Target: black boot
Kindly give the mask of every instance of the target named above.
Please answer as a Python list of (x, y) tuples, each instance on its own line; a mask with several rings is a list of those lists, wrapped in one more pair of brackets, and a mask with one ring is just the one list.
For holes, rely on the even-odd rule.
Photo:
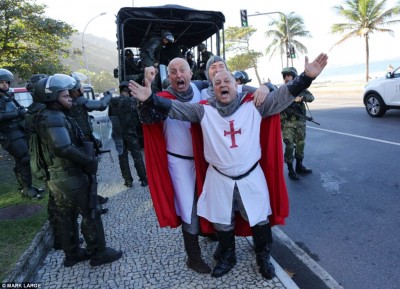
[(97, 197), (99, 198), (97, 199), (99, 204), (102, 205), (108, 202), (109, 198), (108, 197), (104, 197), (99, 195)]
[(308, 168), (305, 167), (302, 163), (303, 159), (301, 158), (296, 158), (296, 172), (302, 174), (307, 174), (312, 173), (312, 170)]
[(259, 267), (259, 271), (264, 278), (268, 280), (272, 279), (275, 275), (275, 269), (273, 265), (270, 260), (270, 251), (272, 244), (272, 235), (270, 226), (268, 224), (264, 225), (257, 225), (251, 228), (253, 233), (253, 239), (256, 256), (256, 260)]
[(235, 251), (235, 237), (233, 231), (226, 231), (228, 232), (221, 231), (217, 231), (217, 236), (219, 241), (219, 245), (221, 248), (221, 252), (217, 263), (212, 272), (211, 277), (220, 277), (226, 274), (235, 266), (237, 261)]
[(66, 267), (70, 267), (80, 262), (85, 261), (90, 259), (90, 257), (86, 249), (80, 248), (77, 251), (71, 254), (66, 255), (64, 260), (63, 265)]
[(94, 267), (113, 262), (119, 259), (122, 255), (122, 251), (113, 249), (106, 246), (104, 231), (103, 224), (100, 218), (94, 220), (91, 227), (95, 234), (89, 236), (85, 236), (87, 234), (85, 230), (84, 236), (88, 246), (88, 250), (91, 256), (90, 265)]
[(211, 268), (204, 262), (201, 256), (201, 250), (198, 241), (198, 235), (193, 235), (187, 232), (183, 231), (183, 236), (185, 249), (188, 257), (187, 262), (187, 266), (192, 269), (199, 273), (205, 273), (207, 274), (211, 272)]
[(299, 180), (299, 178), (294, 170), (293, 165), (292, 163), (287, 163), (288, 171), (289, 171), (288, 174), (289, 178), (293, 180)]

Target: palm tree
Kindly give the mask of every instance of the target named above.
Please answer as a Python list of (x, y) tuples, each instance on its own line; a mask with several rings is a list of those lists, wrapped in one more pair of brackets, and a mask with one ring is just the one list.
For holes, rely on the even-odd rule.
[[(282, 67), (283, 69), (283, 56), (289, 51), (288, 47), (293, 47), (297, 52), (307, 54), (307, 48), (300, 42), (295, 38), (304, 37), (312, 37), (309, 31), (305, 30), (304, 23), (303, 19), (299, 16), (296, 15), (292, 12), (285, 16), (282, 14), (278, 20), (271, 21), (268, 25), (276, 28), (265, 32), (265, 36), (268, 38), (272, 38), (272, 42), (268, 46), (266, 49), (266, 55), (270, 54), (270, 60), (274, 54), (280, 54)], [(286, 66), (289, 66), (289, 57), (291, 60), (291, 64), (293, 67), (293, 60), (288, 54), (287, 57)]]
[(379, 2), (375, 0), (348, 0), (344, 2), (344, 6), (341, 5), (332, 7), (342, 16), (347, 20), (347, 23), (340, 23), (332, 25), (331, 32), (334, 33), (346, 33), (343, 38), (332, 46), (331, 50), (335, 46), (340, 44), (352, 37), (364, 37), (366, 53), (366, 81), (369, 81), (369, 35), (375, 32), (387, 32), (391, 35), (394, 36), (393, 30), (385, 28), (382, 26), (398, 23), (400, 20), (388, 20), (397, 15), (398, 15), (400, 10), (400, 5), (394, 7), (388, 10), (384, 10), (387, 0), (383, 0)]

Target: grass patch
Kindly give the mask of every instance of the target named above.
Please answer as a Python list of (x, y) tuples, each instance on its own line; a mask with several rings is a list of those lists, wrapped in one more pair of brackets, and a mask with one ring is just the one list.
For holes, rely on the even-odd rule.
[(47, 210), (45, 204), (41, 211), (32, 216), (23, 219), (15, 220), (10, 220), (0, 221), (0, 280), (4, 280), (13, 269), (15, 264), (19, 259), (20, 257), (30, 245), (33, 239), (36, 235), (47, 219)]
[[(39, 231), (47, 219), (47, 210), (48, 194), (44, 195), (43, 199), (39, 200), (33, 200), (22, 197), (21, 193), (17, 190), (18, 184), (13, 171), (14, 161), (5, 151), (0, 148), (0, 210), (18, 205), (41, 205), (42, 207), (39, 211), (32, 215), (23, 218), (12, 220), (0, 220), (0, 282), (6, 278), (9, 273), (13, 270), (15, 264), (30, 245), (33, 239)], [(44, 184), (36, 183), (35, 186), (45, 188)]]

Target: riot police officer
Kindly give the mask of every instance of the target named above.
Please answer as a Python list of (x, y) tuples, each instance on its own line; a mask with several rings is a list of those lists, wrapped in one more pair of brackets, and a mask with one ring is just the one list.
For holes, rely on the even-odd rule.
[(206, 65), (208, 61), (213, 55), (213, 53), (207, 50), (207, 46), (203, 43), (200, 43), (197, 47), (198, 52), (197, 65), (197, 69), (195, 79), (202, 80), (207, 80), (206, 74)]
[(24, 121), (26, 110), (16, 102), (9, 90), (10, 85), (14, 78), (13, 74), (8, 69), (0, 69), (0, 142), (2, 147), (14, 158), (15, 162), (14, 172), (17, 178), (23, 196), (40, 199), (41, 197), (40, 193), (42, 191), (32, 186), (32, 175), (30, 165), (29, 149), (24, 126)]
[[(306, 168), (303, 164), (304, 152), (306, 133), (306, 109), (305, 102), (312, 102), (315, 98), (309, 90), (306, 89), (298, 95), (290, 106), (281, 113), (281, 124), (283, 140), (285, 144), (284, 160), (287, 165), (289, 178), (293, 180), (299, 180), (299, 176), (296, 174), (307, 174), (312, 173), (312, 169)], [(281, 72), (285, 83), (286, 83), (292, 80), (298, 75), (297, 70), (293, 67), (286, 67)], [(293, 168), (293, 164), (294, 156), (296, 159), (296, 169)]]
[[(83, 148), (83, 137), (81, 131), (75, 121), (63, 113), (72, 107), (72, 102), (68, 90), (73, 88), (76, 83), (76, 79), (64, 74), (57, 74), (40, 80), (34, 85), (34, 92), (36, 100), (45, 104), (46, 108), (38, 114), (35, 120), (33, 140), (36, 136), (38, 149), (34, 150), (41, 153), (36, 158), (40, 159), (47, 173), (47, 183), (49, 190), (53, 193), (57, 211), (56, 216), (57, 220), (55, 233), (60, 242), (65, 255), (64, 266), (69, 267), (79, 262), (90, 259), (91, 266), (97, 266), (115, 261), (122, 256), (122, 252), (106, 247), (104, 230), (100, 212), (95, 208), (91, 208), (89, 203), (90, 191), (90, 183), (89, 176), (96, 173), (98, 164), (97, 159), (86, 154)], [(87, 250), (79, 247), (79, 234), (78, 215), (82, 216), (81, 231), (87, 245)]]
[(133, 159), (136, 170), (142, 186), (144, 187), (148, 185), (147, 177), (138, 136), (138, 127), (141, 126), (137, 110), (137, 100), (129, 95), (129, 82), (125, 81), (119, 85), (120, 92), (120, 96), (112, 99), (109, 108), (109, 116), (113, 125), (113, 135), (112, 135), (117, 147), (120, 169), (123, 177), (125, 181), (124, 185), (128, 187), (132, 187), (133, 180), (130, 169), (128, 155), (129, 151)]
[(240, 70), (238, 71), (234, 71), (233, 73), (233, 77), (234, 75), (237, 84), (240, 85), (247, 84), (247, 83), (252, 81), (252, 79), (249, 79), (247, 72), (243, 71), (244, 70)]
[[(72, 77), (74, 77), (76, 81), (75, 85), (69, 92), (73, 104), (71, 108), (65, 113), (74, 119), (77, 123), (79, 127), (82, 131), (84, 141), (92, 142), (96, 150), (96, 154), (100, 154), (101, 141), (95, 138), (93, 134), (93, 129), (89, 114), (88, 112), (95, 111), (102, 111), (106, 110), (112, 98), (112, 94), (109, 92), (104, 93), (104, 96), (99, 100), (91, 100), (87, 99), (84, 95), (84, 89), (81, 83), (81, 81), (78, 75), (72, 72)], [(102, 205), (108, 201), (107, 197), (105, 198), (99, 195), (98, 198), (99, 204)], [(105, 208), (101, 208), (101, 213), (105, 213), (109, 210)]]
[(163, 31), (161, 35), (155, 35), (145, 41), (144, 45), (140, 49), (140, 55), (141, 61), (143, 68), (151, 66), (157, 66), (160, 62), (160, 53), (163, 47), (170, 45), (174, 42), (174, 38), (173, 34), (169, 31)]

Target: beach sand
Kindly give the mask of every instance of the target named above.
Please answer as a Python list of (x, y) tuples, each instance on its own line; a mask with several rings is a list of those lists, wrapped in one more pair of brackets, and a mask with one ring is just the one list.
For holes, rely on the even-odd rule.
[(326, 94), (353, 94), (362, 95), (366, 82), (362, 80), (353, 80), (351, 81), (331, 81), (319, 82), (317, 81), (312, 84), (309, 89), (312, 93), (317, 95)]

